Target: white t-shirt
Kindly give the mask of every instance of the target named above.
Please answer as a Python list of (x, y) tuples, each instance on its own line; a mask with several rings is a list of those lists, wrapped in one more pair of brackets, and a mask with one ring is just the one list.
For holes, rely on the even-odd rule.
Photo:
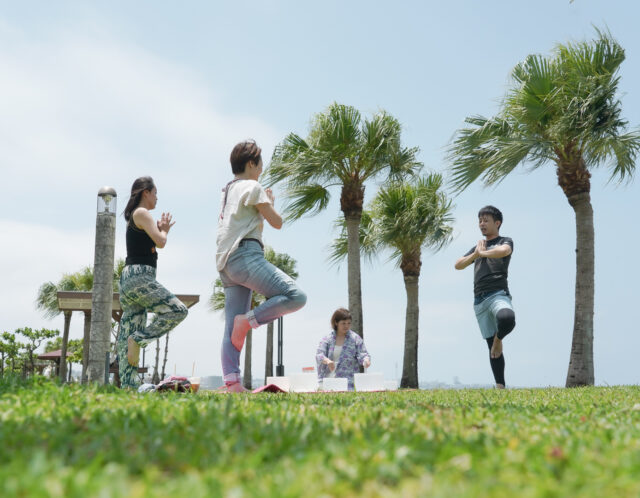
[(229, 185), (225, 204), (225, 195), (223, 190), (221, 205), (221, 214), (218, 221), (216, 263), (218, 271), (223, 270), (231, 253), (236, 250), (241, 240), (245, 238), (252, 238), (262, 241), (263, 217), (256, 208), (255, 204), (271, 203), (263, 187), (256, 180), (238, 180)]
[(333, 357), (330, 359), (335, 362), (335, 366), (334, 370), (330, 372), (330, 374), (326, 377), (335, 378), (337, 366), (343, 347), (342, 345), (340, 346), (336, 345), (334, 346)]

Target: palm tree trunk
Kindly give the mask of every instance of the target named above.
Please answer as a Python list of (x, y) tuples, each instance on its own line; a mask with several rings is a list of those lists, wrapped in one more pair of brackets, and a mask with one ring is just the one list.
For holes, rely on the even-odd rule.
[(418, 282), (419, 280), (419, 275), (404, 275), (405, 288), (407, 297), (407, 301), (405, 323), (405, 343), (401, 387), (406, 388), (418, 388), (418, 371), (417, 367), (418, 359), (418, 330), (419, 308), (418, 300), (419, 290)]
[(566, 383), (567, 387), (594, 385), (593, 338), (594, 289), (594, 233), (593, 212), (589, 192), (584, 192), (568, 196), (568, 200), (575, 212), (576, 222), (576, 271), (575, 304), (573, 338), (569, 365)]
[(168, 353), (168, 351), (169, 333), (167, 333), (165, 339), (165, 347), (163, 361), (161, 377), (163, 380), (165, 377), (165, 371)]
[(246, 389), (252, 389), (252, 377), (251, 366), (252, 344), (252, 330), (248, 331), (245, 341), (245, 360), (244, 364), (243, 385)]
[(352, 330), (363, 337), (363, 321), (360, 262), (360, 248), (359, 231), (361, 219), (361, 212), (356, 213), (352, 212), (349, 214), (345, 214), (348, 242), (347, 248), (348, 278), (348, 292), (349, 310), (352, 316)]
[(61, 345), (61, 352), (59, 374), (62, 383), (66, 382), (67, 365), (66, 356), (68, 343), (70, 324), (72, 313), (71, 311), (64, 311), (64, 327), (62, 340)]
[(91, 323), (91, 311), (84, 311), (84, 320), (83, 343), (83, 351), (81, 383), (84, 384), (87, 382), (87, 370), (89, 358), (90, 329)]
[(273, 321), (267, 324), (266, 350), (265, 373), (265, 385), (267, 377), (273, 376), (273, 341), (274, 325)]

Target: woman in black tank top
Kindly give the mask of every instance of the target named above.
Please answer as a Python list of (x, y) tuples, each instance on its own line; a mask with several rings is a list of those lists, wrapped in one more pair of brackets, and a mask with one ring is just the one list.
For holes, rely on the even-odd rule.
[(127, 224), (126, 239), (127, 257), (125, 263), (127, 265), (139, 264), (151, 266), (156, 268), (158, 255), (156, 251), (156, 245), (152, 238), (148, 235), (146, 231), (137, 227), (132, 217)]
[[(140, 177), (133, 184), (130, 198), (124, 212), (124, 216), (127, 221), (126, 241), (127, 257), (120, 281), (120, 302), (123, 312), (117, 344), (120, 380), (122, 387), (134, 388), (138, 386), (137, 370), (140, 348), (166, 334), (181, 322), (187, 315), (187, 307), (156, 280), (156, 271), (158, 255), (156, 249), (165, 247), (168, 233), (174, 224), (170, 213), (162, 213), (160, 220), (156, 222), (149, 212), (157, 206), (157, 190), (151, 177)], [(147, 326), (147, 312), (156, 314), (151, 323)]]

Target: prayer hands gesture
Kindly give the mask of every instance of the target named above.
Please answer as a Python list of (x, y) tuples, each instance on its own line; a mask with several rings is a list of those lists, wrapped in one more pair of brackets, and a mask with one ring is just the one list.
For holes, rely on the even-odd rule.
[(482, 239), (478, 241), (478, 242), (475, 249), (475, 254), (480, 257), (480, 253), (486, 250), (486, 241), (483, 239)]
[(175, 221), (172, 221), (172, 215), (169, 213), (165, 213), (163, 212), (159, 221), (157, 221), (157, 226), (160, 231), (168, 233), (171, 228), (175, 223)]
[(275, 204), (275, 197), (271, 188), (266, 188), (265, 191), (267, 195), (267, 196), (272, 204)]

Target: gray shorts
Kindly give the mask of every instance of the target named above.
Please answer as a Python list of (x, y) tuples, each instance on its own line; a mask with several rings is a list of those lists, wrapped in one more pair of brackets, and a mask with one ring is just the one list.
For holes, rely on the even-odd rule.
[(483, 339), (488, 339), (494, 336), (497, 332), (498, 328), (496, 314), (502, 309), (509, 309), (513, 311), (512, 302), (510, 296), (504, 291), (499, 291), (491, 295), (478, 304), (473, 306)]

